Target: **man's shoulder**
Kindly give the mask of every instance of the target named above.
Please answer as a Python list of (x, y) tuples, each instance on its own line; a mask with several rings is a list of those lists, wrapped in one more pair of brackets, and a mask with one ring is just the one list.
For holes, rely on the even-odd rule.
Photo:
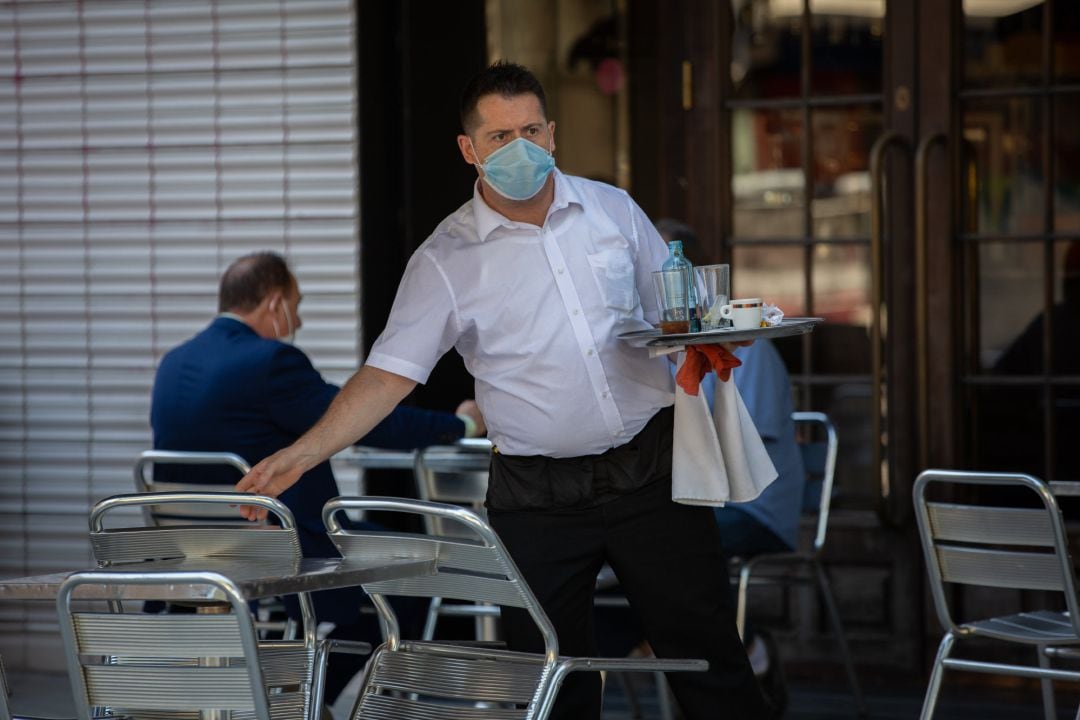
[(560, 174), (561, 179), (566, 183), (569, 190), (580, 195), (583, 201), (595, 200), (625, 203), (629, 198), (629, 194), (623, 189), (601, 180), (565, 174)]
[(413, 254), (412, 263), (422, 256), (428, 256), (437, 262), (460, 249), (478, 243), (478, 237), (475, 216), (471, 199), (442, 220)]

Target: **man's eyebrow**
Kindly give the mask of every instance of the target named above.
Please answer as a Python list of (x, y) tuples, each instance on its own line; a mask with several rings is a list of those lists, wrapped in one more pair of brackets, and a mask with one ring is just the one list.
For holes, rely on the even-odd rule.
[[(499, 134), (505, 134), (513, 132), (513, 130), (509, 128), (501, 129), (492, 129), (485, 134), (490, 137)], [(533, 122), (525, 124), (521, 128), (521, 130), (526, 130), (537, 127), (543, 127), (544, 123), (542, 122)]]

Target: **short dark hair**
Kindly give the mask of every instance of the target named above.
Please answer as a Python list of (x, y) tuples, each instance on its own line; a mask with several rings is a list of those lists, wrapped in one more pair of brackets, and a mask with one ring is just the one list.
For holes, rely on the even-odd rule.
[(219, 292), (219, 312), (233, 311), (246, 312), (253, 311), (273, 290), (281, 290), (287, 292), (292, 289), (296, 281), (283, 256), (273, 252), (263, 251), (242, 256), (231, 264), (222, 276)]
[(466, 86), (463, 92), (460, 105), (460, 118), (463, 131), (467, 134), (478, 125), (476, 114), (477, 105), (482, 98), (497, 93), (507, 99), (524, 94), (533, 94), (538, 98), (543, 115), (547, 117), (546, 97), (542, 85), (532, 72), (523, 66), (515, 63), (500, 60), (494, 63), (473, 77)]

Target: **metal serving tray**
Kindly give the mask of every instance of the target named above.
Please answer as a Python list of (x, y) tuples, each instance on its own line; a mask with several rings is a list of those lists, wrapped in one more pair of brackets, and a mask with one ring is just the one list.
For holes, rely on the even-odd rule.
[(824, 321), (823, 318), (784, 318), (780, 325), (738, 330), (727, 328), (691, 333), (661, 334), (659, 329), (640, 330), (621, 334), (617, 337), (635, 347), (663, 347), (734, 342), (747, 340), (770, 339), (810, 333), (816, 325)]

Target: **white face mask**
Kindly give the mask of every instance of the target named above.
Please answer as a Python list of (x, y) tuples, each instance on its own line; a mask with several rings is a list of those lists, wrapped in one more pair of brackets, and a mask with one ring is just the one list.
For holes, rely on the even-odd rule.
[(275, 318), (270, 318), (276, 335), (279, 341), (290, 345), (294, 344), (296, 332), (294, 326), (288, 304), (283, 301), (283, 306), (285, 313), (286, 322), (288, 331), (285, 335), (281, 335), (279, 327)]

